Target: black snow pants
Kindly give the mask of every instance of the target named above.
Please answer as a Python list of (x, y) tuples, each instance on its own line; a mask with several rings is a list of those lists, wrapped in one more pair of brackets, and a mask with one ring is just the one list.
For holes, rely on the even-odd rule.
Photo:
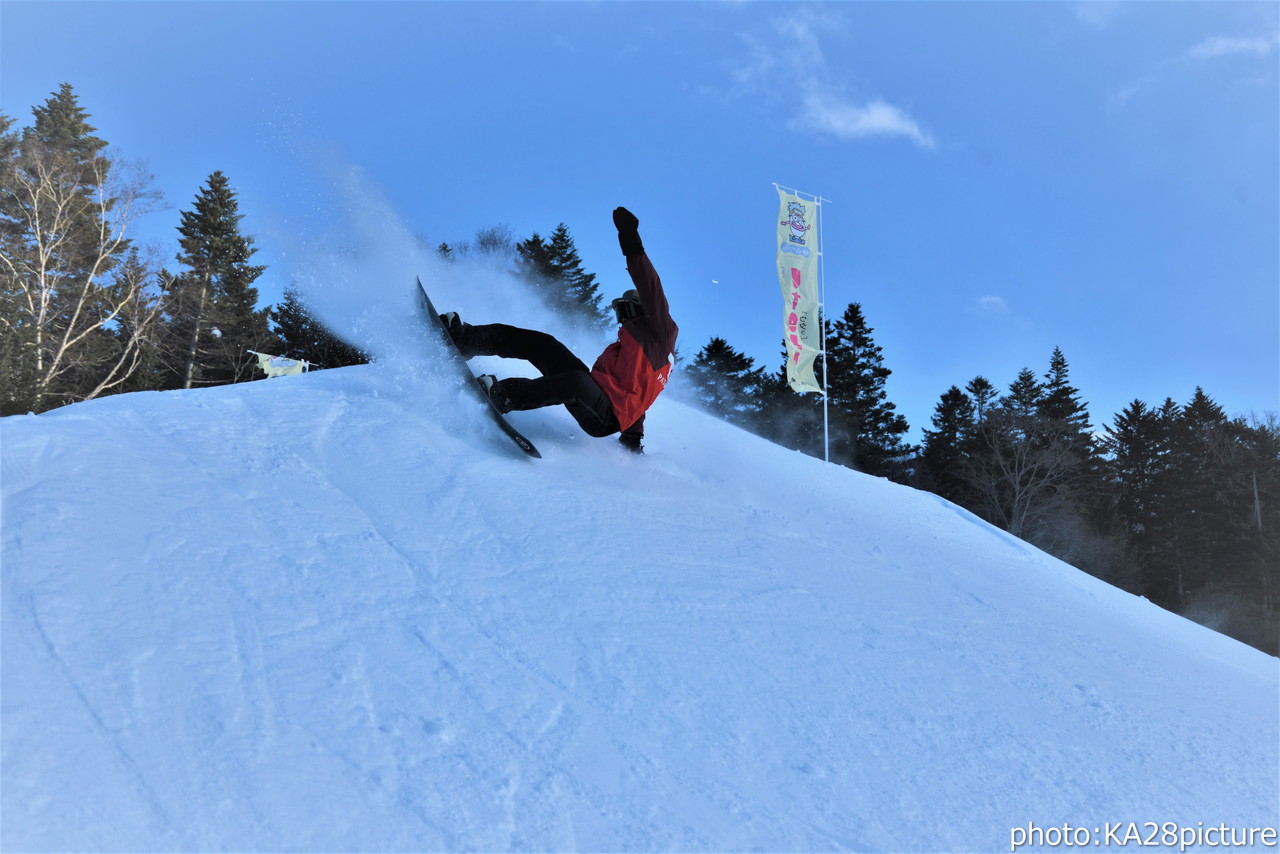
[(589, 368), (563, 344), (547, 333), (501, 324), (465, 326), (461, 349), (466, 358), (489, 355), (528, 361), (543, 375), (537, 378), (508, 378), (497, 381), (491, 396), (501, 411), (521, 411), (563, 404), (587, 435), (599, 438), (619, 432), (620, 428), (610, 400), (592, 377)]

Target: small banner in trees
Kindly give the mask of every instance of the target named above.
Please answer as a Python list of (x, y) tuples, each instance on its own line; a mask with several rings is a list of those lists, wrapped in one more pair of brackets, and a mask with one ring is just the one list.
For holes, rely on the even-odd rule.
[(257, 356), (259, 366), (269, 378), (303, 373), (308, 363), (279, 356), (275, 356), (251, 350), (249, 352)]

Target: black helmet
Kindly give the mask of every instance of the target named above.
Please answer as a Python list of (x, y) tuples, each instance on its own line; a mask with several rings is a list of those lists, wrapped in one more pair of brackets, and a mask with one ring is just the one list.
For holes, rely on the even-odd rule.
[(614, 312), (618, 323), (622, 324), (642, 314), (642, 308), (637, 289), (629, 289), (619, 298), (613, 300), (610, 305)]

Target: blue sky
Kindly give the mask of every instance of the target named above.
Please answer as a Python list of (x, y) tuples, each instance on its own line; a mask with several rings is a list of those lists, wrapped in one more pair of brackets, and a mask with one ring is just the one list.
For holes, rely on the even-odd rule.
[(207, 2), (0, 2), (0, 109), (24, 124), (61, 82), (71, 82), (97, 130), (125, 158), (145, 161), (170, 206), (142, 222), (140, 235), (174, 254), (178, 218), (214, 169), (228, 174), (268, 271), (259, 282), (264, 302), (277, 301), (307, 241), (325, 240), (344, 216), (333, 192), (333, 165), (358, 167), (412, 229), (434, 243), (467, 241), (478, 229), (504, 223), (520, 238), (568, 223), (585, 263), (611, 295), (628, 285), (608, 214), (619, 203), (638, 213), (646, 246), (667, 286), (688, 358), (716, 335), (773, 369), (780, 361), (783, 310), (773, 260), (774, 182), (824, 196), (827, 302), (833, 313), (860, 301), (890, 370), (889, 394), (920, 436), (941, 393), (982, 373), (1003, 389), (1025, 365), (1043, 374), (1053, 347), (1062, 347), (1097, 426), (1134, 399), (1186, 401), (1200, 384), (1233, 414), (1280, 409), (1280, 29), (1276, 3), (1019, 3)]

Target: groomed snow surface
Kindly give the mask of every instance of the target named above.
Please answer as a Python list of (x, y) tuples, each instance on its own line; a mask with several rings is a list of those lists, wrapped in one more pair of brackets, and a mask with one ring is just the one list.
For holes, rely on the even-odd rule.
[(1276, 827), (1280, 810), (1278, 661), (1070, 568), (938, 498), (787, 451), (664, 397), (650, 413), (646, 456), (582, 436), (561, 408), (511, 416), (544, 453), (539, 462), (512, 452), (423, 341), (419, 357), (201, 391), (123, 395), (3, 421), (2, 803), (0, 845), (5, 851), (1009, 851), (1014, 828), (1084, 828), (1092, 850), (1138, 850), (1105, 837), (1108, 827)]

